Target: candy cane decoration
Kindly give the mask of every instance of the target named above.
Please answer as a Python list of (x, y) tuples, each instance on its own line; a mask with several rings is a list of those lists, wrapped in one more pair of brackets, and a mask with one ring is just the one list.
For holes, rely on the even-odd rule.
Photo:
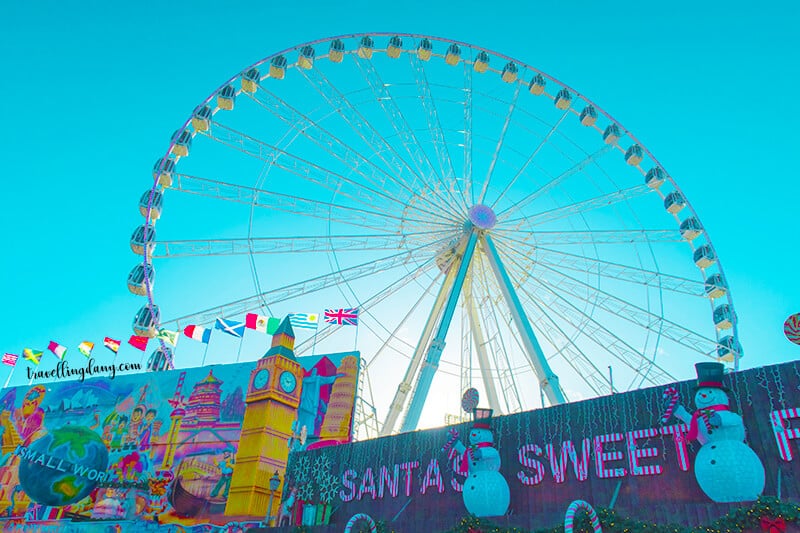
[(670, 419), (677, 404), (679, 398), (679, 394), (676, 388), (670, 386), (664, 389), (663, 394), (664, 401), (665, 400), (669, 399), (669, 403), (664, 414), (662, 415), (661, 420), (661, 424), (666, 424)]
[(594, 509), (588, 502), (581, 500), (574, 500), (569, 506), (565, 515), (564, 525), (565, 533), (572, 533), (573, 529), (573, 523), (575, 514), (578, 509), (583, 509), (587, 511), (594, 531), (596, 533), (602, 533), (602, 530), (599, 519)]
[(441, 450), (446, 453), (455, 443), (458, 439), (459, 435), (458, 431), (455, 429), (451, 429), (447, 432), (450, 436), (448, 440)]
[(712, 429), (712, 427), (710, 421), (710, 414), (714, 412), (713, 410), (708, 409), (704, 409), (700, 411), (702, 412), (700, 417), (703, 421), (705, 426), (708, 433), (711, 433)]
[(377, 533), (377, 527), (375, 521), (368, 515), (363, 513), (359, 513), (352, 516), (345, 526), (344, 533), (350, 533), (353, 527), (357, 521), (363, 519), (368, 523), (370, 529), (370, 533)]

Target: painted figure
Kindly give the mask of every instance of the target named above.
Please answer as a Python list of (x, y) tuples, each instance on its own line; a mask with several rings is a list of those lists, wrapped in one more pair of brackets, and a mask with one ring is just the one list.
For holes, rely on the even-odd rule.
[(142, 429), (139, 435), (139, 450), (145, 451), (150, 449), (151, 441), (154, 429), (154, 420), (157, 413), (156, 409), (148, 409), (145, 414), (144, 421), (142, 425)]
[(464, 504), (468, 512), (479, 517), (498, 516), (506, 514), (510, 501), (510, 491), (506, 480), (500, 472), (501, 461), (498, 450), (493, 447), (493, 434), (488, 423), (484, 421), (479, 421), (474, 423), (468, 437), (469, 447), (458, 441), (458, 431), (454, 429), (449, 430), (450, 439), (443, 449), (444, 451), (461, 456), (461, 472), (468, 472), (468, 477), (463, 486), (462, 496)]
[(691, 415), (681, 406), (675, 409), (674, 415), (689, 425), (688, 440), (698, 440), (702, 445), (695, 458), (694, 471), (699, 486), (710, 499), (719, 503), (750, 501), (756, 500), (763, 492), (765, 481), (765, 470), (759, 458), (752, 449), (745, 444), (745, 429), (742, 416), (730, 411), (727, 391), (722, 384), (724, 364), (715, 362), (695, 364), (698, 377), (698, 386), (694, 399), (697, 410)]
[(126, 433), (126, 425), (128, 420), (128, 416), (122, 415), (117, 419), (115, 428), (112, 432), (111, 448), (118, 448), (122, 446)]
[(125, 440), (125, 444), (138, 444), (139, 438), (140, 428), (143, 422), (143, 416), (145, 411), (144, 406), (140, 405), (132, 410), (129, 427)]
[(40, 435), (44, 430), (43, 424), (45, 415), (44, 411), (40, 406), (44, 398), (46, 388), (40, 384), (31, 388), (26, 394), (23, 399), (22, 407), (15, 410), (14, 415), (14, 424), (24, 446), (28, 445)]
[(233, 472), (233, 466), (235, 462), (230, 450), (226, 450), (223, 452), (223, 456), (217, 463), (221, 472), (221, 476), (209, 495), (213, 498), (218, 496), (221, 489), (223, 492), (222, 497), (226, 499), (230, 488), (231, 480)]

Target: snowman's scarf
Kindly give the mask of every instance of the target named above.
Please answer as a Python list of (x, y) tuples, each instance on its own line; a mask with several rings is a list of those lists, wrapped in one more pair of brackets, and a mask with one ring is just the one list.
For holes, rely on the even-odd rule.
[(689, 429), (687, 436), (688, 440), (693, 440), (697, 438), (699, 432), (698, 419), (709, 414), (711, 411), (728, 411), (730, 410), (729, 406), (721, 404), (716, 405), (712, 405), (695, 411), (692, 416)]
[(469, 472), (469, 461), (473, 458), (475, 449), (482, 448), (490, 447), (493, 445), (488, 442), (483, 442), (471, 445), (464, 450), (461, 461), (461, 472)]

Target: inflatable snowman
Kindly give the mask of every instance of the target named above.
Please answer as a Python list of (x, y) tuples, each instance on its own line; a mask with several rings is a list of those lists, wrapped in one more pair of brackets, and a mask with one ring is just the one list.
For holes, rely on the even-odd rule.
[(468, 476), (463, 485), (462, 495), (465, 507), (469, 513), (478, 517), (500, 516), (505, 514), (508, 508), (510, 500), (510, 493), (508, 485), (503, 475), (499, 472), (501, 461), (498, 450), (493, 447), (493, 435), (487, 422), (483, 421), (474, 423), (468, 437), (469, 447), (456, 440), (458, 436), (458, 431), (454, 429), (450, 430), (451, 441), (448, 443), (461, 458), (461, 471), (466, 472)]
[(711, 500), (722, 503), (756, 500), (764, 489), (765, 479), (764, 467), (755, 452), (744, 443), (745, 431), (742, 417), (729, 409), (730, 400), (721, 383), (725, 366), (721, 363), (709, 362), (695, 364), (698, 377), (698, 387), (694, 399), (697, 409), (692, 415), (680, 405), (675, 410), (675, 415), (689, 426), (688, 440), (697, 440), (702, 445), (695, 459), (694, 469), (698, 485)]

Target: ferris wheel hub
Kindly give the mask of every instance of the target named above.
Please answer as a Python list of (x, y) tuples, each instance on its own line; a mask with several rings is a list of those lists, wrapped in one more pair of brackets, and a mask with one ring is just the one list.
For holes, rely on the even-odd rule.
[(470, 222), (476, 227), (483, 230), (487, 230), (492, 228), (496, 225), (497, 218), (494, 212), (490, 207), (483, 204), (476, 204), (469, 209), (468, 216)]

